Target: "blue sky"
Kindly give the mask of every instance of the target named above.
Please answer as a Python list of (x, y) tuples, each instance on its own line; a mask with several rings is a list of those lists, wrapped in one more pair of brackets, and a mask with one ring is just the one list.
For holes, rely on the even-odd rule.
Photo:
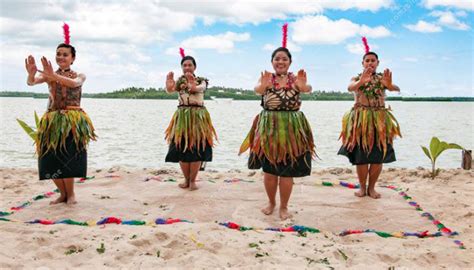
[(304, 68), (314, 89), (344, 91), (351, 77), (361, 71), (362, 48), (360, 36), (368, 36), (370, 46), (380, 55), (380, 68), (391, 68), (395, 83), (401, 86), (403, 96), (474, 96), (473, 83), (473, 1), (428, 0), (415, 1), (366, 0), (362, 1), (188, 1), (87, 1), (2, 1), (0, 15), (0, 90), (47, 92), (46, 85), (27, 87), (25, 81), (24, 58), (30, 54), (38, 58), (43, 55), (53, 59), (56, 45), (62, 41), (62, 22), (69, 22), (71, 30), (71, 42), (79, 51), (73, 69), (85, 73), (87, 78), (83, 92), (106, 92), (130, 86), (147, 87), (162, 87), (168, 70), (180, 73), (178, 47), (183, 46), (188, 53), (196, 57), (198, 64), (197, 74), (208, 77), (212, 85), (252, 89), (262, 70), (272, 70), (270, 63), (271, 50), (281, 44), (281, 27), (285, 22), (289, 22), (289, 48), (293, 54), (292, 71)]

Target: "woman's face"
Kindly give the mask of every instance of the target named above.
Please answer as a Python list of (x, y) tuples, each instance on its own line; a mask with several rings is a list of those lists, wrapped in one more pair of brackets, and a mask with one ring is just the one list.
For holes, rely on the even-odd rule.
[(290, 59), (286, 53), (282, 51), (278, 51), (275, 55), (272, 60), (272, 65), (277, 75), (278, 74), (287, 74), (288, 72), (288, 70), (291, 64), (291, 60)]
[(194, 74), (195, 68), (194, 64), (193, 64), (192, 60), (185, 60), (182, 65), (182, 68), (183, 74), (190, 73)]
[(75, 59), (72, 55), (71, 50), (70, 48), (61, 47), (57, 49), (56, 54), (56, 62), (61, 69), (69, 69)]
[(364, 70), (366, 69), (370, 69), (373, 73), (374, 71), (375, 73), (377, 66), (378, 68), (379, 62), (375, 55), (369, 54), (370, 55), (366, 55), (362, 62), (362, 63)]

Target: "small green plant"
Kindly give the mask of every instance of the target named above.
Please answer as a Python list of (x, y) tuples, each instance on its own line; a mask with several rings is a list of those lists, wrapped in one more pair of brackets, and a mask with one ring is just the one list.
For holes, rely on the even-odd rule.
[(65, 253), (65, 255), (70, 255), (75, 253), (79, 253), (83, 251), (83, 249), (81, 248), (72, 247), (68, 249)]
[(39, 124), (40, 120), (35, 110), (34, 115), (35, 119), (36, 129), (35, 129), (31, 127), (23, 121), (19, 119), (16, 119), (17, 121), (27, 134), (35, 141), (36, 141), (37, 135), (37, 131), (39, 127)]
[(101, 243), (100, 247), (96, 249), (99, 254), (103, 254), (105, 251), (105, 247), (104, 243)]
[(257, 248), (260, 246), (256, 243), (249, 243), (249, 247), (252, 248)]
[(431, 176), (433, 180), (439, 173), (439, 169), (436, 169), (436, 160), (443, 151), (450, 149), (460, 149), (460, 150), (464, 149), (464, 148), (457, 144), (444, 142), (445, 141), (441, 141), (436, 137), (432, 137), (429, 148), (422, 146), (421, 147), (426, 155), (430, 158), (432, 165), (432, 167)]

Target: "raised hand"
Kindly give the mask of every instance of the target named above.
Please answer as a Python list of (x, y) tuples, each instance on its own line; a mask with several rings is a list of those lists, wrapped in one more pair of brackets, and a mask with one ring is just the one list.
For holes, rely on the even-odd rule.
[(27, 71), (30, 76), (34, 77), (34, 76), (38, 70), (36, 65), (34, 57), (31, 55), (29, 55), (28, 58), (25, 59), (25, 67)]
[(174, 74), (173, 72), (169, 72), (167, 75), (166, 80), (166, 88), (169, 90), (174, 90), (176, 83), (174, 79)]
[(267, 89), (272, 87), (272, 73), (265, 70), (264, 72), (261, 72), (260, 82), (262, 87), (264, 87), (264, 89)]
[(391, 89), (393, 88), (392, 81), (392, 73), (389, 69), (385, 69), (383, 73), (382, 80), (381, 78), (381, 82), (387, 89)]
[(372, 77), (373, 70), (370, 68), (368, 68), (364, 70), (359, 80), (362, 84), (365, 84), (371, 81)]
[(302, 69), (300, 69), (297, 74), (295, 84), (296, 88), (301, 91), (302, 90), (306, 88), (307, 84), (307, 77), (306, 72)]
[(41, 59), (42, 64), (43, 68), (43, 71), (38, 71), (41, 72), (46, 78), (51, 79), (51, 78), (54, 74), (54, 70), (53, 70), (51, 62), (45, 57), (43, 56)]

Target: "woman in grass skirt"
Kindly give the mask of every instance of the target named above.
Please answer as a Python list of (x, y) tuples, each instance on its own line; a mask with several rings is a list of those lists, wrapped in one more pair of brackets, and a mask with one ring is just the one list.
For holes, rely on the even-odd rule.
[[(50, 203), (52, 204), (63, 203), (76, 204), (74, 189), (74, 178), (87, 177), (87, 148), (89, 141), (96, 139), (93, 125), (89, 117), (80, 107), (82, 86), (86, 78), (84, 74), (73, 71), (70, 67), (75, 59), (76, 51), (69, 41), (69, 25), (63, 24), (65, 39), (64, 43), (59, 44), (56, 51), (56, 61), (59, 67), (55, 72), (49, 60), (42, 56), (43, 72), (37, 69), (34, 57), (30, 55), (24, 62), (28, 73), (27, 84), (31, 86), (42, 83), (47, 83), (49, 88), (48, 110), (39, 121), (37, 118), (37, 131), (27, 127), (23, 121), (19, 120), (20, 123), (35, 141), (38, 158), (39, 176), (40, 180), (52, 179), (59, 190), (60, 194), (59, 198)], [(41, 74), (36, 75), (37, 71)]]
[[(392, 73), (388, 68), (382, 73), (376, 73), (376, 69), (379, 64), (378, 55), (370, 51), (366, 39), (362, 38), (366, 49), (362, 63), (364, 70), (362, 73), (352, 79), (350, 84), (348, 90), (354, 93), (355, 99), (355, 104), (353, 108), (344, 115), (342, 122), (342, 130), (340, 134), (343, 144), (339, 150), (338, 154), (347, 156), (349, 160), (356, 168), (360, 184), (360, 190), (354, 194), (360, 197), (368, 195), (373, 198), (380, 198), (380, 194), (375, 191), (375, 185), (382, 170), (383, 164), (396, 161), (395, 153), (393, 147), (393, 141), (396, 136), (401, 136), (399, 124), (391, 112), (390, 107), (385, 109), (385, 90), (394, 91), (400, 91), (399, 87), (392, 83)], [(369, 179), (369, 183), (367, 187), (367, 176)]]
[(280, 188), (280, 204), (279, 215), (282, 220), (292, 217), (288, 212), (288, 202), (291, 195), (293, 184), (293, 178), (310, 175), (312, 158), (316, 155), (311, 128), (304, 114), (299, 110), (301, 105), (300, 93), (308, 93), (313, 89), (307, 83), (307, 78), (304, 70), (299, 70), (296, 76), (288, 71), (291, 64), (291, 54), (286, 47), (286, 41), (287, 23), (283, 27), (283, 46), (275, 50), (272, 54), (271, 60), (275, 73), (263, 72), (255, 89), (256, 94), (262, 95), (262, 105), (264, 110), (254, 119), (252, 126), (240, 149), (239, 155), (249, 149), (250, 153), (248, 164), (249, 169), (262, 169), (264, 173), (264, 184), (269, 201), (268, 206), (262, 209), (263, 214), (271, 215), (276, 205), (276, 191)]
[(175, 82), (173, 72), (168, 73), (166, 83), (166, 89), (168, 93), (178, 92), (179, 96), (179, 103), (178, 108), (174, 114), (166, 131), (166, 138), (169, 144), (169, 149), (165, 161), (179, 163), (185, 179), (185, 181), (178, 186), (184, 189), (197, 190), (196, 181), (198, 172), (204, 162), (212, 161), (212, 148), (214, 145), (214, 140), (217, 136), (208, 111), (204, 106), (204, 93), (208, 85), (208, 79), (201, 77), (197, 77), (194, 73), (196, 66), (196, 60), (191, 56), (185, 56), (184, 51), (181, 47), (180, 52), (182, 58), (181, 63), (183, 74)]

